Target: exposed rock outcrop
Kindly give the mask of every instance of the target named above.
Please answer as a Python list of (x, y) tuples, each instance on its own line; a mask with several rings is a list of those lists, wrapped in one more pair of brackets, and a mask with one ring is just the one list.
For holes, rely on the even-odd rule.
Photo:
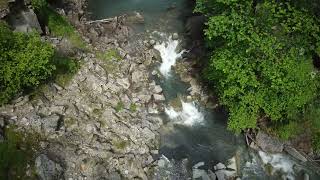
[(283, 151), (284, 146), (282, 142), (276, 138), (272, 137), (261, 131), (259, 131), (256, 137), (256, 142), (258, 147), (259, 146), (263, 151), (273, 153), (279, 153)]
[[(87, 34), (91, 46), (97, 51), (106, 52), (111, 51), (119, 53), (119, 58), (107, 57), (107, 59), (99, 59), (96, 54), (77, 51), (73, 52), (76, 58), (83, 61), (82, 67), (69, 83), (64, 85), (53, 83), (48, 85), (35, 97), (24, 96), (15, 101), (10, 105), (0, 107), (0, 115), (6, 117), (7, 121), (21, 128), (41, 134), (44, 140), (41, 147), (44, 154), (39, 156), (36, 161), (38, 173), (41, 179), (54, 179), (61, 176), (65, 179), (98, 179), (102, 178), (113, 179), (133, 178), (147, 179), (152, 173), (153, 166), (157, 164), (153, 154), (159, 149), (158, 130), (162, 124), (162, 118), (148, 114), (150, 103), (155, 111), (163, 111), (162, 105), (153, 103), (153, 96), (155, 101), (163, 101), (162, 89), (149, 77), (148, 67), (154, 60), (153, 56), (157, 56), (153, 50), (145, 47), (142, 41), (131, 43), (126, 40), (128, 36), (127, 31), (116, 31), (112, 28), (130, 29), (125, 26), (119, 27), (113, 26), (114, 21), (103, 26), (95, 25), (93, 31), (100, 31), (96, 42), (91, 39), (92, 33), (87, 33), (92, 27), (81, 28), (83, 34)], [(60, 39), (51, 39), (58, 48), (64, 41)], [(108, 30), (103, 27), (113, 27)], [(50, 159), (45, 154), (50, 154)]]
[(8, 16), (8, 20), (9, 24), (13, 27), (15, 31), (26, 33), (28, 33), (34, 31), (34, 30), (41, 34), (42, 32), (38, 19), (36, 15), (32, 9), (22, 9), (21, 11), (16, 14), (11, 14)]

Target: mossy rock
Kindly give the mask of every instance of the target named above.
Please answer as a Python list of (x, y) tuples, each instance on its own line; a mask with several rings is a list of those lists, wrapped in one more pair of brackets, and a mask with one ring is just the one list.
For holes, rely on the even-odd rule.
[[(28, 133), (24, 133), (16, 130), (16, 127), (9, 127), (5, 129), (5, 140), (0, 143), (0, 179), (36, 179), (35, 167), (33, 167), (35, 158), (35, 154), (39, 147), (38, 145), (40, 141), (40, 135), (36, 134)], [(28, 171), (30, 173), (25, 173)]]
[(118, 150), (125, 150), (125, 148), (131, 143), (127, 140), (124, 140), (120, 138), (117, 138), (112, 140), (112, 145)]

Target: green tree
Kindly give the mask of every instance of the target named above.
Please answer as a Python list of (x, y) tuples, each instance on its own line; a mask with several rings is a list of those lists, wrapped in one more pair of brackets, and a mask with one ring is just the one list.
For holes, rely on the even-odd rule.
[(213, 82), (220, 96), (221, 103), (225, 105), (229, 111), (229, 115), (228, 128), (236, 132), (249, 128), (255, 128), (259, 118), (266, 117), (275, 122), (280, 122), (284, 120), (294, 120), (298, 118), (304, 110), (305, 106), (314, 101), (316, 97), (319, 84), (319, 77), (318, 72), (314, 69), (312, 61), (312, 56), (319, 45), (320, 39), (319, 22), (312, 14), (302, 9), (298, 9), (288, 2), (282, 1), (260, 1), (258, 2), (250, 0), (214, 0), (210, 1), (202, 0), (198, 0), (196, 10), (207, 15), (209, 19), (205, 33), (209, 47), (214, 49), (208, 67), (205, 71), (206, 78)]
[(28, 35), (20, 33), (12, 32), (6, 24), (0, 21), (0, 104), (6, 103), (15, 95), (20, 92), (25, 88), (38, 86), (41, 81), (46, 79), (51, 76), (52, 72), (55, 68), (52, 62), (52, 58), (54, 54), (54, 50), (52, 46), (47, 43), (42, 41), (38, 34), (33, 33)]

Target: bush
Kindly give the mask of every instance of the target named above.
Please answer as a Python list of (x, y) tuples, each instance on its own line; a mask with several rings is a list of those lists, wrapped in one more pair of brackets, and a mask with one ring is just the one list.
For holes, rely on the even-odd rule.
[(273, 121), (293, 120), (298, 119), (308, 104), (313, 102), (316, 98), (319, 85), (319, 73), (313, 68), (312, 55), (319, 44), (320, 38), (319, 21), (309, 13), (303, 10), (297, 9), (289, 3), (283, 3), (276, 1), (260, 1), (256, 4), (248, 0), (214, 0), (210, 1), (202, 0), (198, 0), (196, 11), (205, 13), (209, 18), (205, 34), (207, 38), (208, 45), (213, 51), (212, 56), (206, 69), (204, 74), (206, 78), (214, 83), (219, 94), (221, 102), (229, 109), (229, 117), (228, 128), (236, 132), (249, 128), (255, 128), (259, 118), (263, 117), (267, 117)]
[(0, 179), (36, 179), (35, 174), (26, 175), (27, 166), (34, 164), (34, 158), (35, 150), (37, 149), (37, 145), (39, 140), (39, 136), (37, 135), (25, 134), (16, 132), (14, 127), (10, 127), (5, 129), (5, 140), (0, 143)]
[(48, 6), (48, 4), (46, 0), (31, 0), (31, 4), (33, 8), (37, 11), (41, 11)]
[(48, 27), (50, 31), (53, 36), (62, 37), (68, 38), (74, 47), (84, 50), (87, 48), (85, 43), (81, 37), (77, 32), (75, 28), (63, 17), (53, 10), (49, 8), (46, 8), (43, 16), (46, 16)]
[(54, 50), (52, 46), (45, 42), (41, 41), (41, 39), (38, 34), (33, 33), (28, 35), (20, 33), (12, 32), (6, 24), (0, 22), (0, 104), (6, 103), (25, 88), (34, 87), (38, 86), (41, 81), (45, 80), (52, 75), (52, 73), (55, 67), (52, 61), (52, 58), (54, 54)]

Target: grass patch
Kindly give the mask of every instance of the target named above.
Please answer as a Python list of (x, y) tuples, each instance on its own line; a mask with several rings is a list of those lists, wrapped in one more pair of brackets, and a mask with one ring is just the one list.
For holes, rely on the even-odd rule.
[(14, 127), (10, 127), (5, 129), (5, 138), (4, 142), (0, 143), (0, 179), (36, 179), (35, 170), (34, 172), (34, 167), (31, 167), (32, 172), (30, 176), (26, 174), (28, 164), (29, 165), (34, 165), (35, 154), (40, 137), (40, 136), (32, 134), (24, 134), (20, 132), (16, 132)]
[(116, 149), (123, 150), (128, 146), (129, 142), (125, 140), (121, 139), (116, 140), (114, 139), (113, 138), (112, 143), (116, 148)]
[(118, 102), (115, 108), (116, 112), (119, 112), (124, 109), (124, 103), (120, 101), (121, 102)]
[(302, 123), (301, 123), (294, 121), (292, 121), (288, 122), (290, 123), (277, 125), (274, 127), (269, 128), (269, 132), (272, 134), (273, 134), (283, 140), (288, 140), (295, 137), (301, 133), (302, 133), (303, 130), (305, 125)]
[(133, 104), (130, 104), (130, 111), (132, 112), (136, 112), (137, 110), (137, 105), (135, 103), (131, 103)]
[(74, 75), (79, 69), (80, 67), (80, 63), (76, 60), (69, 57), (65, 57), (57, 55), (56, 55), (54, 59), (54, 63), (56, 67), (55, 74), (54, 72), (55, 76), (54, 78), (56, 83), (61, 86), (64, 87), (70, 82)]
[(119, 53), (116, 49), (110, 49), (105, 52), (99, 52), (96, 54), (97, 58), (108, 62), (113, 60), (118, 61), (122, 60), (122, 58)]
[(82, 50), (86, 50), (87, 48), (86, 44), (74, 27), (62, 16), (50, 8), (45, 8), (45, 11), (44, 11), (46, 18), (47, 16), (47, 21), (48, 27), (50, 31), (53, 36), (62, 37), (64, 37), (68, 39), (72, 44), (75, 47)]

